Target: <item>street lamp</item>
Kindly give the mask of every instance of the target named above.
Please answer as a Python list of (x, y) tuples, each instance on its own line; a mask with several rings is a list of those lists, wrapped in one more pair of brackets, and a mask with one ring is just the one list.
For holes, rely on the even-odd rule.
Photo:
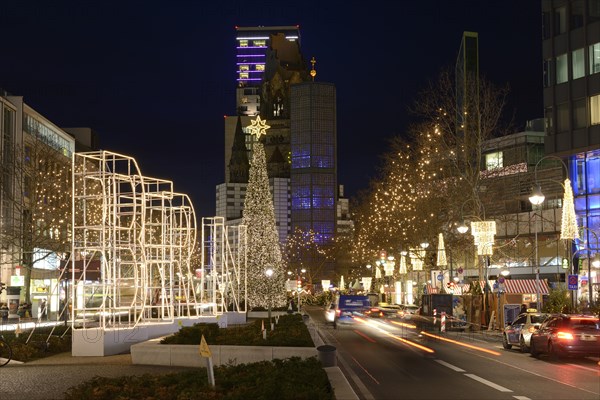
[[(557, 182), (563, 186), (564, 192), (562, 210), (561, 239), (572, 240), (579, 238), (573, 199), (573, 195), (570, 181), (567, 176), (563, 183)], [(541, 186), (538, 181), (537, 176), (537, 169), (539, 165), (544, 159), (551, 158), (560, 161), (568, 177), (568, 168), (562, 159), (556, 156), (548, 155), (541, 158), (535, 165), (534, 172), (535, 185), (529, 198), (530, 202), (535, 206), (541, 206), (545, 199), (545, 197), (541, 190)], [(537, 213), (534, 213), (535, 237), (535, 254), (536, 276), (536, 292), (538, 308), (541, 311), (540, 284), (539, 277), (540, 269), (538, 251), (538, 238)]]

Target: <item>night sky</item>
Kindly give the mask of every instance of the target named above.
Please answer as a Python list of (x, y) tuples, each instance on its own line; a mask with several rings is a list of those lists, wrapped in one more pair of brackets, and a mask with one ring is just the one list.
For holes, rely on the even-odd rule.
[(176, 191), (190, 194), (198, 216), (214, 216), (215, 186), (224, 181), (224, 116), (235, 113), (235, 26), (301, 25), (301, 49), (307, 62), (316, 57), (317, 81), (332, 82), (337, 86), (338, 151), (339, 182), (345, 185), (347, 197), (368, 186), (390, 138), (403, 133), (413, 117), (406, 111), (417, 95), (445, 67), (454, 65), (463, 31), (479, 32), (480, 73), (497, 85), (510, 84), (511, 90), (506, 117), (514, 116), (517, 130), (522, 130), (527, 120), (542, 117), (541, 5), (539, 0), (439, 1), (250, 1), (151, 0), (5, 1), (0, 2), (0, 87), (24, 98), (27, 103), (60, 127), (89, 126), (100, 135), (100, 148), (136, 157), (144, 175), (172, 180)]

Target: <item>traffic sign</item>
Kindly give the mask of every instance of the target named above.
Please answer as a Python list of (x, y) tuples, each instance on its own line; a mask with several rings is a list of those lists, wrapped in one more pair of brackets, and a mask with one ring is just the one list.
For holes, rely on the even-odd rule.
[(578, 275), (568, 275), (568, 290), (577, 290), (578, 288)]
[(438, 281), (442, 281), (443, 279), (443, 273), (442, 275), (441, 273), (437, 275), (437, 279)]
[(204, 335), (202, 335), (201, 340), (200, 346), (199, 347), (199, 351), (201, 356), (206, 358), (210, 358), (212, 355), (210, 350), (205, 340)]
[(464, 272), (462, 267), (459, 267), (457, 271), (459, 273), (457, 274), (462, 274)]

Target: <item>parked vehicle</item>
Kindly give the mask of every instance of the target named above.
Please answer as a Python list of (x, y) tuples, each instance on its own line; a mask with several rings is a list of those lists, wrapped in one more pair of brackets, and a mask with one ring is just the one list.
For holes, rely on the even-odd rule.
[(335, 329), (340, 324), (351, 324), (355, 322), (353, 317), (360, 316), (365, 316), (365, 312), (371, 308), (371, 304), (368, 296), (360, 295), (341, 295), (335, 299), (335, 315), (333, 323)]
[(549, 314), (534, 312), (526, 312), (518, 315), (516, 319), (508, 324), (503, 331), (503, 347), (506, 349), (510, 349), (514, 346), (519, 346), (521, 352), (529, 352), (530, 340), (533, 332), (539, 328), (544, 321), (548, 318)]
[(576, 356), (583, 357), (591, 356), (596, 357), (600, 357), (600, 321), (598, 317), (581, 315), (568, 315), (562, 314), (549, 317), (531, 336), (530, 349), (532, 356), (536, 357), (543, 353), (556, 357)]

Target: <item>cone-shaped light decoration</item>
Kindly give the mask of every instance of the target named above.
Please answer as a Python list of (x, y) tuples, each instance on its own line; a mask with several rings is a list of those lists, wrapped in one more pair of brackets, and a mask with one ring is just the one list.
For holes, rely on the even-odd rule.
[(384, 268), (385, 276), (393, 276), (394, 269), (395, 265), (395, 261), (393, 256), (389, 256), (385, 262), (383, 264)]
[(340, 279), (339, 288), (339, 290), (345, 290), (345, 284), (343, 274)]
[(413, 267), (413, 271), (419, 271), (423, 270), (424, 258), (425, 254), (425, 250), (421, 249), (411, 249), (410, 251), (411, 263)]
[(444, 240), (443, 235), (442, 233), (439, 233), (438, 237), (438, 241), (437, 262), (437, 266), (441, 267), (445, 267), (448, 265), (446, 256)]
[(380, 270), (379, 266), (376, 266), (375, 269), (375, 278), (378, 279), (382, 278), (381, 270)]
[(573, 194), (570, 180), (567, 177), (564, 182), (564, 192), (562, 212), (561, 239), (573, 240), (579, 238), (576, 216), (574, 206)]
[(400, 258), (399, 274), (406, 274), (407, 272), (406, 260), (406, 256), (401, 255)]
[(371, 289), (372, 279), (371, 277), (362, 277), (362, 281), (363, 287), (365, 291), (370, 292)]

